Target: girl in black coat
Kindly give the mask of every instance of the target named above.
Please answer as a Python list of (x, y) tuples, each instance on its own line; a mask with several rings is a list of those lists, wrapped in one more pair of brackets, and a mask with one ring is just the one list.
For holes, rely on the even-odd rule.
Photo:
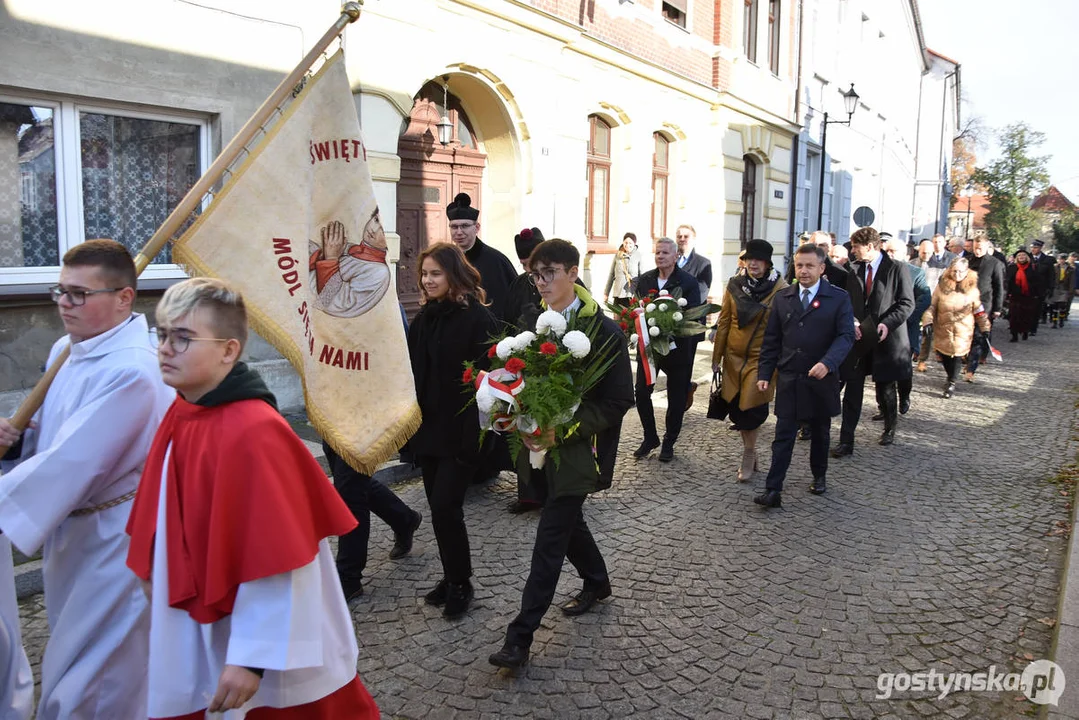
[(425, 597), (426, 604), (444, 607), (443, 616), (457, 618), (467, 611), (473, 596), (469, 542), (463, 514), (464, 497), (480, 456), (478, 411), (472, 399), (474, 392), (462, 382), (463, 364), (469, 360), (484, 368), (488, 363), (486, 355), (499, 324), (484, 304), (485, 296), (478, 272), (454, 243), (435, 243), (420, 254), (420, 288), (425, 303), (409, 328), (408, 341), (412, 370), (423, 421), (409, 443), (421, 468), (444, 576)]

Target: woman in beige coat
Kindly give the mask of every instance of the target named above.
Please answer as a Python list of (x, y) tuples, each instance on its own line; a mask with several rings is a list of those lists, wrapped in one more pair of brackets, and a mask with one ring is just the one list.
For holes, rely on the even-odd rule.
[(729, 403), (730, 418), (741, 434), (743, 443), (743, 456), (737, 475), (739, 481), (748, 481), (757, 467), (756, 442), (760, 426), (768, 417), (768, 403), (773, 399), (775, 383), (770, 383), (768, 392), (757, 390), (757, 373), (760, 351), (773, 299), (776, 293), (787, 285), (771, 264), (772, 245), (764, 240), (754, 239), (747, 242), (745, 252), (746, 271), (730, 278), (725, 292), (717, 325), (713, 353), (713, 368), (717, 373), (722, 365), (722, 398)]
[(959, 371), (962, 366), (962, 358), (969, 353), (973, 339), (975, 323), (984, 334), (989, 332), (990, 326), (988, 318), (981, 301), (977, 273), (970, 270), (966, 258), (956, 258), (942, 275), (933, 294), (931, 304), (922, 316), (923, 327), (933, 325), (933, 347), (947, 374), (946, 386), (942, 397), (951, 398), (954, 394)]

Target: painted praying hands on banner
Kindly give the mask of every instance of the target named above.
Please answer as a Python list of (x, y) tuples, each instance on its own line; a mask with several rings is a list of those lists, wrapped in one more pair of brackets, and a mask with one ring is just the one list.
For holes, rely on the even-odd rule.
[[(349, 370), (369, 370), (369, 353), (360, 351), (346, 351), (324, 343), (319, 353), (319, 362), (324, 364)], [(290, 295), (294, 296), (296, 290), (300, 289), (298, 272), (294, 269), (298, 263), (292, 256), (291, 240), (287, 238), (273, 238), (274, 253), (278, 256), (278, 268), (282, 271), (281, 278), (288, 288)], [(309, 355), (315, 356), (315, 338), (313, 333), (309, 306), (307, 301), (303, 300), (297, 310), (303, 321), (305, 339)], [(323, 227), (324, 243), (329, 242), (331, 247), (338, 242), (345, 246), (343, 229), (336, 228), (328, 234)], [(316, 261), (312, 260), (312, 268)]]
[(380, 302), (390, 285), (390, 275), (386, 260), (387, 245), (377, 206), (365, 224), (362, 241), (357, 244), (349, 243), (343, 222), (335, 220), (320, 228), (320, 242), (311, 241), (309, 251), (309, 290), (315, 293), (314, 307), (334, 317), (351, 318), (364, 314)]

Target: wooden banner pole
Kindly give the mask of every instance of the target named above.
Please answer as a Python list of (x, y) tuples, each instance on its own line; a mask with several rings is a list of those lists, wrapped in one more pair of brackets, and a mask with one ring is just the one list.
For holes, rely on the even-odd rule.
[[(314, 63), (347, 26), (359, 18), (363, 2), (345, 2), (339, 17), (294, 69), (279, 85), (228, 144), (209, 168), (186, 194), (134, 259), (137, 273), (141, 274), (178, 230), (245, 148), (263, 127), (288, 95), (292, 93)], [(60, 368), (69, 356), (69, 348), (64, 348), (9, 421), (17, 430), (24, 430), (45, 399), (48, 390)], [(0, 443), (0, 457), (7, 453), (8, 447)]]

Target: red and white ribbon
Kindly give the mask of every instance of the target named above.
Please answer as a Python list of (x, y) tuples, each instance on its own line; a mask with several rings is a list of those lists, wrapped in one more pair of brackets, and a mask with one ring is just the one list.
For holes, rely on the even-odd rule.
[(648, 332), (649, 328), (646, 321), (646, 315), (644, 307), (637, 307), (632, 312), (634, 325), (638, 338), (637, 342), (641, 365), (641, 370), (644, 372), (646, 384), (650, 386), (655, 384), (656, 374), (655, 366), (647, 352), (647, 348), (650, 342), (650, 337)]
[(521, 411), (516, 396), (525, 388), (524, 377), (501, 368), (490, 371), (480, 371), (473, 381), (478, 393), (484, 386), (494, 398), (504, 401), (508, 405), (509, 413), (495, 413), (490, 415), (491, 428), (499, 432), (509, 431), (516, 423), (516, 415)]

